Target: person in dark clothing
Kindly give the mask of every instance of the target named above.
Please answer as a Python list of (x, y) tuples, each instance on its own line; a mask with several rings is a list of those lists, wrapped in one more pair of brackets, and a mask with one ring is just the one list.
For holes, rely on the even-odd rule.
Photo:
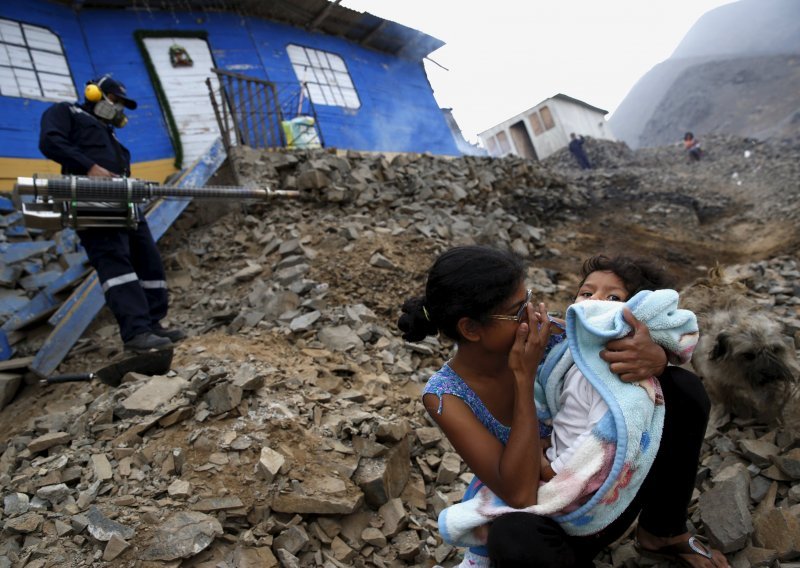
[[(136, 229), (114, 228), (87, 228), (76, 231), (91, 263), (96, 270), (108, 305), (119, 324), (120, 334), (126, 350), (137, 352), (166, 348), (187, 336), (182, 330), (162, 328), (160, 321), (166, 316), (168, 308), (168, 294), (165, 274), (161, 258), (144, 216), (140, 216)], [(60, 164), (62, 174), (101, 177), (130, 176), (130, 151), (117, 139), (114, 129), (127, 123), (124, 109), (137, 109), (137, 103), (128, 97), (124, 84), (106, 75), (86, 84), (84, 103), (59, 102), (50, 107), (42, 114), (39, 147), (44, 156)], [(92, 203), (93, 207), (102, 207), (108, 204)]]
[(686, 132), (683, 139), (684, 147), (688, 154), (690, 161), (698, 161), (702, 158), (703, 152), (699, 142), (692, 132)]
[(578, 137), (575, 133), (571, 133), (570, 136), (571, 140), (568, 146), (569, 150), (576, 159), (581, 169), (592, 169), (592, 166), (583, 147), (584, 139), (582, 136)]

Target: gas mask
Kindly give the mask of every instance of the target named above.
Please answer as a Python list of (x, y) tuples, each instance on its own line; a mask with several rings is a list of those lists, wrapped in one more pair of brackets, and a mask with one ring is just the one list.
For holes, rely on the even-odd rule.
[(120, 128), (124, 127), (127, 123), (128, 119), (124, 112), (124, 105), (121, 103), (112, 103), (107, 97), (103, 96), (103, 98), (94, 104), (93, 113), (99, 118), (110, 123), (115, 127)]

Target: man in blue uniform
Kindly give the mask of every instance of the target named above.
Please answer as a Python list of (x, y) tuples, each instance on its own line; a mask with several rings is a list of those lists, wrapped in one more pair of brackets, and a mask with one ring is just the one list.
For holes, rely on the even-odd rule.
[(578, 162), (581, 169), (591, 169), (592, 166), (583, 147), (584, 141), (582, 136), (578, 137), (575, 133), (571, 133), (570, 136), (571, 141), (569, 143), (568, 148)]
[[(92, 265), (97, 272), (108, 305), (117, 320), (126, 351), (139, 352), (166, 348), (185, 337), (183, 330), (163, 328), (159, 322), (167, 315), (168, 299), (165, 273), (160, 255), (143, 215), (135, 229), (115, 228), (89, 228), (76, 231)], [(113, 128), (124, 126), (127, 121), (124, 111), (136, 109), (137, 103), (128, 97), (123, 84), (106, 75), (87, 84), (83, 104), (63, 102), (54, 104), (42, 114), (39, 149), (46, 157), (60, 164), (62, 174), (114, 177), (130, 175), (130, 152), (117, 139)]]

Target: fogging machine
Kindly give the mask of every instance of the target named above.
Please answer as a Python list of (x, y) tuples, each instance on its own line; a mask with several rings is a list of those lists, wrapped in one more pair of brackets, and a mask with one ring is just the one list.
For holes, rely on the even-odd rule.
[(161, 185), (155, 182), (123, 177), (116, 178), (73, 176), (18, 177), (15, 189), (16, 196), (32, 196), (33, 199), (19, 199), (27, 227), (36, 229), (55, 230), (70, 227), (75, 229), (94, 228), (135, 228), (140, 219), (140, 206), (155, 198), (206, 199), (267, 200), (278, 197), (298, 197), (298, 191), (226, 186), (184, 187)]

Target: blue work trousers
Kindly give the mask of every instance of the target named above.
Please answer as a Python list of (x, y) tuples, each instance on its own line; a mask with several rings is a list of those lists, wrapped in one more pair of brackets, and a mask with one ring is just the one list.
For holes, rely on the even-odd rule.
[(168, 307), (168, 295), (165, 274), (162, 261), (149, 227), (145, 221), (140, 221), (136, 229), (98, 228), (83, 229), (77, 232), (91, 264), (97, 272), (108, 306), (118, 322), (121, 338), (125, 342), (140, 334), (159, 328), (159, 322), (166, 316)]

